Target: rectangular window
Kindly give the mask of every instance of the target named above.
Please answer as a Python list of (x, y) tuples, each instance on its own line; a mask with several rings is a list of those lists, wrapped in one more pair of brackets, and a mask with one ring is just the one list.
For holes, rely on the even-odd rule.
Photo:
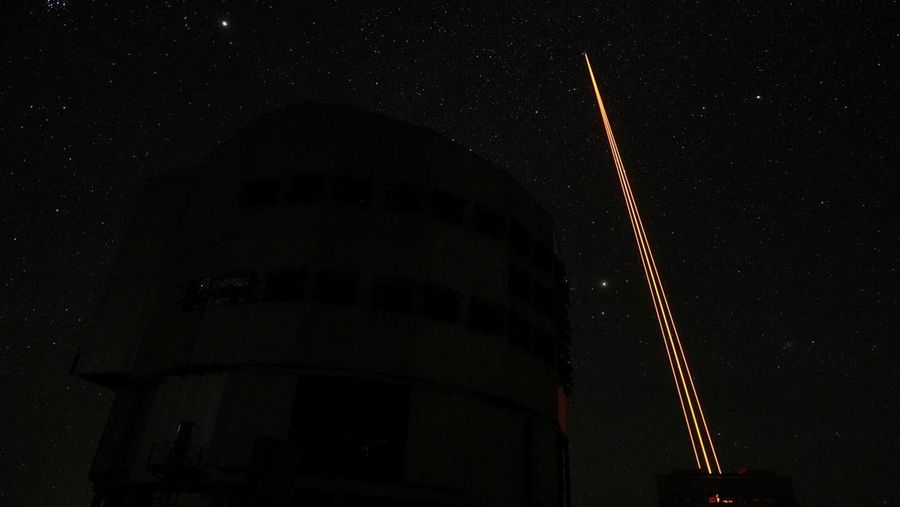
[(347, 177), (339, 177), (335, 179), (332, 197), (333, 201), (338, 204), (357, 207), (367, 207), (371, 205), (372, 199), (372, 182), (369, 180)]
[(245, 182), (241, 199), (242, 206), (255, 207), (272, 206), (277, 203), (278, 194), (280, 190), (280, 182), (276, 179), (258, 179)]
[(372, 290), (372, 307), (377, 310), (390, 311), (409, 311), (412, 305), (414, 285), (412, 279), (404, 278), (378, 277), (373, 281)]
[(324, 193), (325, 185), (325, 176), (321, 173), (313, 173), (294, 176), (288, 180), (289, 186), (285, 196), (286, 202), (291, 205), (299, 205), (314, 202), (321, 200)]
[(423, 208), (423, 193), (421, 188), (416, 186), (403, 184), (387, 184), (384, 189), (385, 195), (385, 209), (392, 211), (414, 213), (420, 213)]
[(503, 239), (506, 234), (506, 223), (503, 217), (491, 209), (478, 203), (473, 210), (472, 223), (473, 229), (483, 235), (496, 239)]
[(454, 194), (439, 189), (435, 189), (432, 194), (431, 210), (433, 215), (448, 222), (456, 224), (463, 224), (465, 217), (465, 201), (460, 197)]
[(307, 277), (306, 272), (302, 270), (277, 270), (268, 273), (263, 294), (263, 301), (293, 301), (303, 299)]
[(428, 316), (445, 322), (454, 323), (458, 322), (460, 315), (460, 296), (459, 292), (448, 288), (430, 284), (426, 284), (423, 288), (423, 294), (422, 309), (424, 314)]
[(506, 331), (506, 325), (504, 311), (500, 305), (480, 298), (471, 298), (469, 308), (469, 328), (498, 336), (503, 336)]
[(314, 297), (315, 301), (322, 303), (338, 305), (351, 305), (356, 302), (360, 278), (359, 274), (336, 271), (323, 271), (317, 274), (314, 293)]

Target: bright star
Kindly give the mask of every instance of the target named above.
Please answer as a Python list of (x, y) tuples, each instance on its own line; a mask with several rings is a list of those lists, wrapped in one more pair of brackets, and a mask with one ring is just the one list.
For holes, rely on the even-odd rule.
[(757, 95), (754, 97), (758, 100), (761, 100), (762, 98), (762, 96), (761, 95)]
[(221, 26), (223, 27), (227, 27), (229, 26), (229, 22), (226, 20), (222, 20), (221, 22)]

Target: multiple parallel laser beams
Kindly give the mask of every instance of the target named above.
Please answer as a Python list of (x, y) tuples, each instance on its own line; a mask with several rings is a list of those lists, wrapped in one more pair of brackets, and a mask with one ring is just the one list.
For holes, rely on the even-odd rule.
[(623, 195), (626, 205), (657, 319), (666, 349), (669, 364), (676, 386), (676, 390), (688, 432), (697, 468), (705, 468), (708, 474), (716, 473), (721, 474), (721, 469), (710, 432), (690, 370), (650, 245), (612, 130), (587, 54), (585, 52), (584, 56), (591, 79)]

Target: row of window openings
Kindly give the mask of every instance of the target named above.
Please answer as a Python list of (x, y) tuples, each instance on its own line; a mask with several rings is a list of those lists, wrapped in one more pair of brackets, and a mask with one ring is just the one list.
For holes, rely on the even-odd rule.
[[(255, 275), (248, 273), (207, 276), (188, 284), (183, 303), (184, 311), (199, 308), (208, 305), (234, 305), (258, 300), (267, 301), (296, 301), (306, 299), (307, 273), (303, 270), (268, 272), (262, 285), (254, 283)], [(540, 357), (550, 359), (555, 357), (555, 341), (552, 336), (523, 317), (495, 302), (473, 296), (469, 298), (467, 326), (471, 329), (497, 336), (508, 336), (511, 342), (530, 350)], [(316, 274), (312, 294), (313, 301), (325, 304), (347, 306), (357, 303), (362, 278), (357, 273), (334, 271), (321, 271)], [(375, 277), (372, 283), (370, 306), (376, 310), (392, 312), (412, 312), (417, 289), (416, 285), (411, 278), (391, 277)], [(427, 283), (421, 287), (421, 313), (442, 322), (457, 324), (463, 320), (462, 307), (463, 296), (458, 290)], [(551, 290), (534, 283), (530, 292), (533, 307), (547, 316), (560, 315), (565, 318), (566, 309), (563, 302), (556, 298)], [(523, 288), (516, 286), (514, 294), (524, 296)]]
[[(466, 200), (452, 193), (439, 189), (431, 189), (427, 207), (429, 213), (439, 219), (458, 225), (466, 223), (467, 216), (472, 229), (481, 235), (500, 240), (507, 239), (513, 250), (530, 259), (537, 268), (551, 273), (555, 268), (562, 277), (562, 266), (549, 248), (540, 242), (515, 220), (505, 218), (492, 209), (478, 202), (471, 206), (471, 215), (467, 212), (470, 206)], [(326, 193), (326, 179), (324, 173), (314, 173), (289, 178), (286, 185), (279, 179), (250, 180), (244, 183), (241, 203), (245, 206), (254, 207), (274, 206), (282, 199), (290, 206), (321, 201)], [(370, 207), (374, 201), (374, 186), (371, 180), (346, 177), (336, 177), (331, 188), (331, 201), (345, 206)], [(425, 201), (426, 193), (421, 187), (407, 184), (388, 184), (383, 187), (384, 209), (406, 213), (420, 213), (426, 210)]]

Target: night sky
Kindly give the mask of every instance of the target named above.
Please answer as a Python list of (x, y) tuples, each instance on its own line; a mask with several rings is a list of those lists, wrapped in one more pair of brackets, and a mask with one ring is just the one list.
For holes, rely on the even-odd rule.
[(196, 161), (261, 113), (303, 101), (343, 102), (435, 129), (510, 171), (556, 218), (571, 285), (575, 378), (570, 432), (575, 506), (654, 504), (656, 473), (693, 466), (693, 459), (624, 205), (581, 53), (590, 54), (725, 468), (769, 468), (792, 476), (802, 505), (900, 505), (900, 406), (898, 273), (900, 184), (897, 173), (898, 7), (892, 2), (713, 2), (664, 9), (643, 1), (538, 3), (469, 2), (467, 6), (417, 2), (325, 2), (288, 9), (259, 2), (184, 1), (118, 2), (60, 1), (5, 3), (0, 33), (0, 505), (89, 505), (87, 471), (112, 401), (111, 393), (67, 374), (146, 177)]

